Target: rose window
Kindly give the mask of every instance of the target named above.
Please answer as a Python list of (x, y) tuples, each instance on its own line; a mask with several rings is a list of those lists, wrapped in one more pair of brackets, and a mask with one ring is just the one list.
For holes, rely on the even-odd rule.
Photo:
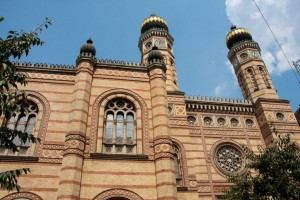
[(228, 173), (237, 173), (241, 171), (244, 167), (243, 155), (242, 155), (241, 151), (236, 148), (236, 147), (229, 145), (221, 145), (216, 151), (216, 162), (218, 166), (223, 172)]

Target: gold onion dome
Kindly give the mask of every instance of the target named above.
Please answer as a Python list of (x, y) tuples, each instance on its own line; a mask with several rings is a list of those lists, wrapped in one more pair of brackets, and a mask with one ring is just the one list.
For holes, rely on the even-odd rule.
[(231, 29), (231, 31), (227, 34), (226, 39), (226, 44), (229, 50), (230, 49), (236, 44), (242, 41), (248, 40), (252, 41), (252, 36), (250, 32), (247, 29), (243, 28), (237, 28), (236, 26), (232, 26)]
[(162, 29), (168, 31), (168, 26), (166, 21), (162, 18), (154, 14), (151, 15), (143, 21), (141, 28), (141, 33), (143, 33), (148, 30), (154, 28)]

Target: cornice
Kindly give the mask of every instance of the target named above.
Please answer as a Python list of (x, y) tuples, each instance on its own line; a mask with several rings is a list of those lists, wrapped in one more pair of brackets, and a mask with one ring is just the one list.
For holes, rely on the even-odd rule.
[(107, 68), (116, 69), (120, 69), (125, 70), (123, 69), (134, 70), (143, 71), (147, 71), (147, 66), (145, 64), (141, 63), (126, 61), (112, 60), (108, 60), (99, 59), (96, 63), (96, 68)]
[(142, 42), (153, 36), (166, 37), (171, 43), (172, 45), (174, 41), (174, 39), (168, 31), (161, 29), (151, 29), (140, 35), (138, 46), (140, 49), (141, 51), (142, 43)]
[(259, 50), (260, 52), (260, 48), (257, 42), (251, 41), (242, 41), (238, 43), (237, 43), (232, 47), (228, 53), (227, 57), (230, 59), (231, 59), (231, 57), (239, 51), (244, 49), (247, 48), (254, 48)]
[(58, 74), (66, 74), (75, 75), (76, 73), (76, 68), (73, 66), (67, 65), (49, 64), (36, 63), (18, 62), (13, 62), (13, 63), (19, 71), (23, 71), (30, 72), (30, 71), (37, 72), (44, 72)]
[(248, 100), (241, 99), (219, 98), (212, 97), (190, 96), (185, 96), (186, 110), (189, 112), (205, 112), (220, 113), (241, 114), (253, 114), (254, 112), (254, 108), (252, 102)]

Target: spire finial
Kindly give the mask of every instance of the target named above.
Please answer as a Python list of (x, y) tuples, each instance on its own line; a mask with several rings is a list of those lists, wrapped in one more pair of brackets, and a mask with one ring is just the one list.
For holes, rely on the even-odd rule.
[(231, 24), (231, 28), (230, 26), (231, 30), (233, 30), (237, 28), (234, 24)]
[(87, 43), (92, 44), (93, 44), (93, 42), (91, 38), (91, 36), (87, 41)]

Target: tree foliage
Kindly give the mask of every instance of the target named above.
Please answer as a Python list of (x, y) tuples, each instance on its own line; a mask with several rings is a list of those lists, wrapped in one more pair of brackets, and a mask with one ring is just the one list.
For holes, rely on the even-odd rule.
[(234, 183), (234, 185), (226, 194), (226, 199), (237, 200), (235, 199), (250, 200), (267, 200), (271, 199), (278, 200), (300, 200), (300, 152), (299, 148), (295, 143), (291, 141), (291, 134), (281, 135), (279, 134), (277, 129), (273, 127), (273, 130), (278, 139), (272, 141), (271, 146), (266, 148), (259, 147), (259, 154), (256, 154), (247, 147), (244, 147), (244, 151), (248, 160), (247, 166), (247, 170), (243, 175), (229, 177), (230, 182)]
[[(40, 46), (44, 44), (39, 37), (39, 35), (43, 30), (45, 28), (52, 24), (52, 20), (46, 18), (45, 22), (32, 31), (28, 33), (21, 31), (8, 31), (8, 34), (6, 38), (0, 38), (0, 111), (0, 116), (4, 122), (9, 120), (11, 117), (15, 117), (17, 113), (28, 113), (28, 108), (27, 95), (25, 91), (18, 89), (18, 86), (26, 86), (26, 74), (17, 71), (14, 63), (9, 60), (12, 59), (20, 59), (23, 55), (27, 56), (33, 46)], [(17, 145), (13, 142), (16, 138), (23, 144), (30, 142), (35, 143), (40, 141), (40, 139), (35, 137), (31, 134), (24, 132), (7, 128), (5, 123), (2, 123), (0, 130), (0, 146), (10, 150), (14, 153), (19, 151)], [(15, 189), (19, 192), (20, 188), (18, 184), (17, 179), (21, 174), (30, 172), (29, 168), (24, 168), (0, 173), (0, 187), (9, 191)], [(0, 16), (0, 23), (5, 19)]]

